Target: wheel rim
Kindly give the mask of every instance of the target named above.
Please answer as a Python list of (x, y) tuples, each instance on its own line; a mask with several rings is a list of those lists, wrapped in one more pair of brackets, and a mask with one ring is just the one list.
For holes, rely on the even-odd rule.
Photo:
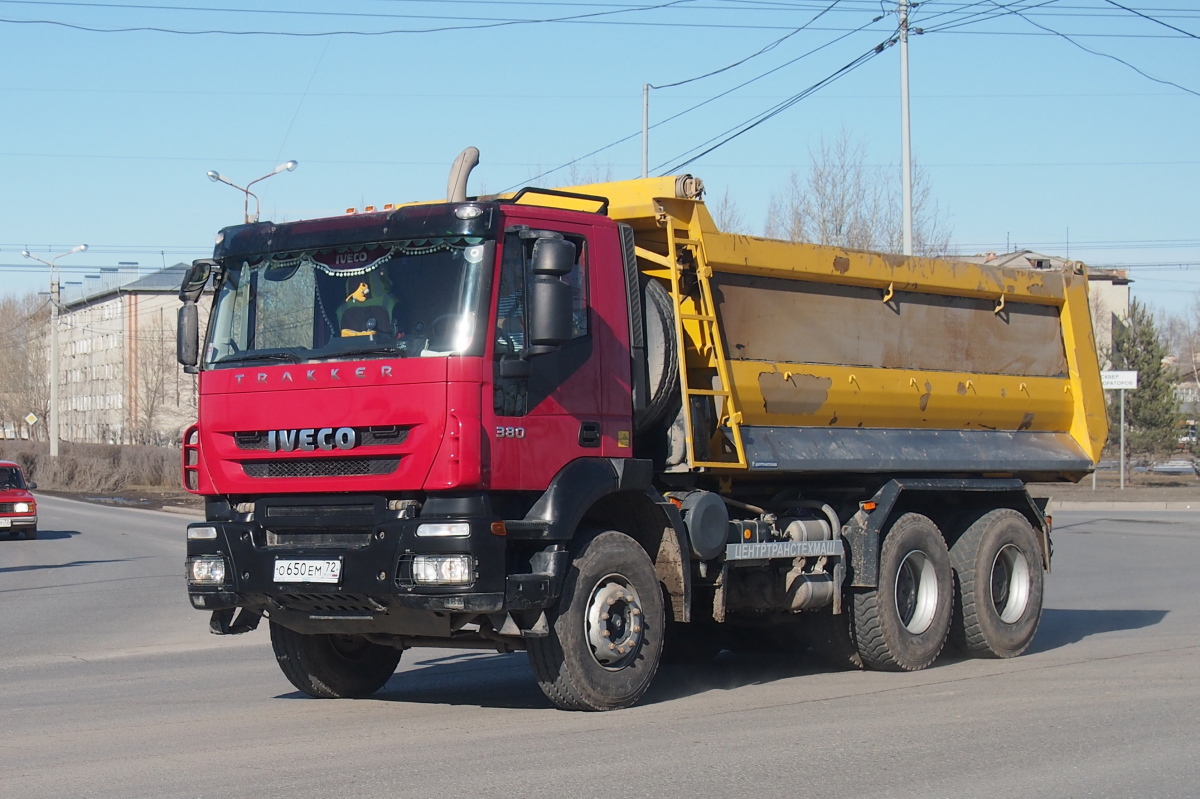
[(592, 655), (598, 664), (607, 669), (618, 670), (626, 666), (636, 658), (643, 640), (643, 610), (638, 593), (626, 578), (617, 574), (609, 574), (599, 580), (592, 591), (586, 610), (586, 635)]
[(1014, 624), (1023, 617), (1029, 604), (1031, 579), (1029, 562), (1015, 545), (1007, 544), (997, 553), (991, 568), (990, 582), (992, 602), (997, 614), (1003, 623)]
[(913, 550), (906, 555), (898, 568), (895, 583), (895, 601), (898, 618), (907, 631), (915, 635), (923, 633), (932, 625), (939, 602), (939, 593), (935, 566), (926, 554), (918, 550)]

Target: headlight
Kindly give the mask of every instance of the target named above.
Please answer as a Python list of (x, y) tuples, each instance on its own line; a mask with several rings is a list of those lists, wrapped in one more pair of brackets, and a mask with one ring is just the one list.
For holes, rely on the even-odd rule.
[(416, 555), (412, 563), (413, 579), (419, 585), (441, 585), (468, 586), (474, 582), (474, 559), (468, 555)]
[(446, 537), (465, 538), (470, 536), (470, 525), (464, 521), (454, 523), (427, 523), (417, 526), (416, 537)]
[(30, 512), (31, 508), (30, 503), (23, 502), (19, 502), (14, 504), (14, 512), (19, 513), (26, 513)]
[(189, 583), (196, 585), (221, 585), (225, 583), (226, 577), (226, 566), (224, 558), (220, 556), (203, 556), (187, 560), (187, 575)]

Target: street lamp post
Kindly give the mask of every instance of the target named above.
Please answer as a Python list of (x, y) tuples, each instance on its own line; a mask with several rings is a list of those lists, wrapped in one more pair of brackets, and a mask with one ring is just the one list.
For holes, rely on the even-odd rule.
[(49, 372), (50, 386), (50, 397), (48, 418), (47, 422), (50, 456), (57, 457), (59, 453), (60, 419), (58, 404), (59, 383), (58, 346), (59, 277), (56, 265), (57, 260), (62, 257), (87, 250), (89, 245), (81, 244), (46, 261), (33, 255), (27, 250), (22, 250), (22, 255), (26, 258), (38, 261), (50, 267), (50, 296), (51, 304)]
[[(247, 224), (258, 221), (260, 213), (260, 202), (258, 197), (249, 190), (250, 186), (284, 171), (294, 171), (298, 164), (294, 159), (278, 166), (271, 172), (250, 182), (244, 187), (238, 186), (215, 170), (208, 171), (207, 175), (212, 182), (222, 182), (245, 193), (244, 212), (244, 222)], [(256, 201), (256, 210), (253, 219), (248, 210), (248, 200), (252, 195)]]

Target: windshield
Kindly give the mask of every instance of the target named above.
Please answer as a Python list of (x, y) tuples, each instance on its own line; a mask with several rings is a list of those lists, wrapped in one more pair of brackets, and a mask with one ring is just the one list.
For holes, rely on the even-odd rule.
[(23, 489), (27, 488), (20, 470), (13, 467), (0, 466), (0, 490)]
[(482, 342), (476, 322), (480, 315), (480, 293), (494, 246), (481, 238), (456, 238), (398, 241), (255, 256), (225, 263), (207, 341), (204, 363), (215, 366), (258, 360), (304, 361), (372, 354), (411, 357), (425, 357), (482, 352)]

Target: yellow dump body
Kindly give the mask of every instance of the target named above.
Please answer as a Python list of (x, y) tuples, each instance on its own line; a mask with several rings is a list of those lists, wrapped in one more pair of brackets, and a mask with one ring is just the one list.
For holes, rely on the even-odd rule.
[[(1107, 420), (1088, 302), (1087, 277), (1083, 264), (1072, 263), (1061, 269), (1021, 269), (839, 249), (720, 232), (697, 193), (697, 180), (668, 177), (570, 187), (569, 191), (609, 198), (608, 216), (633, 228), (639, 269), (669, 285), (675, 305), (686, 396), (715, 400), (719, 427), (712, 442), (688, 441), (687, 467), (719, 471), (849, 471), (1015, 475), (1031, 479), (1078, 479), (1093, 468), (1107, 437)], [(595, 204), (558, 198), (553, 204), (592, 210)], [(693, 402), (684, 402), (687, 429), (693, 429)]]

